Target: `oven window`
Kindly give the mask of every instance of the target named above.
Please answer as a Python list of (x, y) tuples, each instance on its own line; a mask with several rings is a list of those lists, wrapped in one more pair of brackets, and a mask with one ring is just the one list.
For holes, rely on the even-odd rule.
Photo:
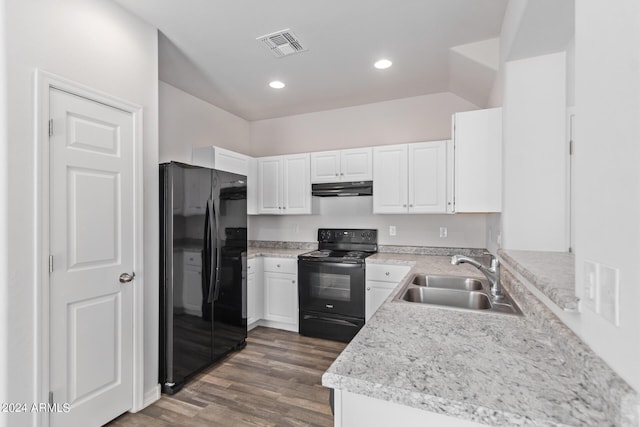
[(311, 286), (311, 294), (312, 298), (317, 299), (340, 301), (350, 301), (351, 293), (351, 279), (350, 275), (315, 272), (311, 272), (310, 282)]

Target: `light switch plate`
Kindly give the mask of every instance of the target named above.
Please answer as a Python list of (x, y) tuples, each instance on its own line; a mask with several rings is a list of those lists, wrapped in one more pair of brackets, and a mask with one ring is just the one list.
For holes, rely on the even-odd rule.
[(585, 260), (583, 268), (583, 285), (581, 306), (592, 311), (596, 312), (598, 289), (597, 290), (598, 265), (594, 261)]
[(389, 228), (389, 235), (392, 236), (396, 236), (396, 226), (392, 225), (390, 225)]
[(602, 317), (616, 326), (620, 326), (619, 303), (619, 270), (615, 268), (609, 267), (601, 264), (598, 269), (598, 310)]

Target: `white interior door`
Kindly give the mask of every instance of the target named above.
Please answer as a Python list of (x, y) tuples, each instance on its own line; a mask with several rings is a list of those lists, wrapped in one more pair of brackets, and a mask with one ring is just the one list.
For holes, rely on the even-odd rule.
[(101, 425), (133, 407), (133, 285), (123, 273), (133, 275), (134, 258), (134, 119), (130, 113), (52, 88), (50, 92), (50, 116), (53, 121), (53, 133), (50, 140), (50, 250), (53, 257), (53, 268), (50, 277), (50, 383), (54, 403), (71, 405), (69, 413), (51, 413), (50, 426), (84, 426)]

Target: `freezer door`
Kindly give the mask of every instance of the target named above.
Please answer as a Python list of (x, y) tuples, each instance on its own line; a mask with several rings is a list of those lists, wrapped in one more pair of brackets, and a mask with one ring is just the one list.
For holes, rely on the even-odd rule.
[(180, 388), (185, 379), (210, 364), (213, 359), (212, 349), (213, 335), (211, 303), (207, 301), (210, 288), (205, 272), (207, 253), (206, 243), (211, 240), (211, 231), (207, 229), (207, 201), (211, 198), (213, 170), (181, 164), (172, 162), (160, 168), (165, 171), (162, 191), (162, 231), (163, 240), (161, 258), (163, 281), (161, 292), (161, 353), (165, 359), (161, 361), (160, 379), (165, 392), (173, 392)]
[(215, 171), (212, 198), (212, 205), (217, 252), (214, 258), (216, 263), (213, 296), (213, 311), (214, 323), (213, 328), (214, 358), (218, 358), (237, 348), (242, 348), (245, 344), (247, 331), (246, 306), (246, 263), (247, 239), (247, 217), (246, 176), (220, 171)]

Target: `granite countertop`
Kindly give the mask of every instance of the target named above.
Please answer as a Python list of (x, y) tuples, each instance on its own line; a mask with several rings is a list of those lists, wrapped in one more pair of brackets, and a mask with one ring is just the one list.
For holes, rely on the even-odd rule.
[(526, 317), (441, 308), (392, 300), (414, 273), (449, 274), (481, 277), (479, 271), (468, 265), (452, 266), (449, 257), (378, 253), (368, 258), (366, 263), (401, 263), (413, 266), (410, 272), (372, 318), (323, 375), (323, 385), (436, 413), (491, 425), (608, 425), (614, 423), (596, 408), (601, 397), (571, 372), (584, 367), (574, 367), (558, 352), (549, 336), (550, 331), (539, 328)]
[(309, 249), (297, 249), (279, 248), (257, 247), (248, 247), (247, 258), (249, 259), (260, 256), (269, 257), (292, 258), (296, 258), (301, 254), (309, 251)]
[(498, 254), (506, 263), (522, 275), (552, 301), (565, 311), (577, 312), (579, 300), (575, 294), (574, 254), (562, 252), (549, 252), (514, 250), (500, 250)]

